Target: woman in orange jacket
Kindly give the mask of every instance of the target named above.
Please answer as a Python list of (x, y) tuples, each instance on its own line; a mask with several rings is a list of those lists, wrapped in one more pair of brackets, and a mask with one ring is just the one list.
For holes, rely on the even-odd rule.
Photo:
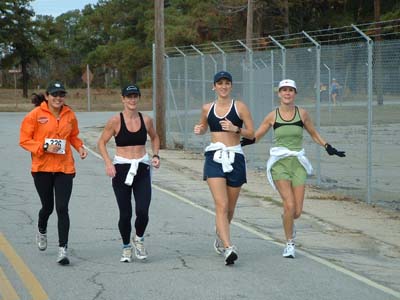
[(38, 229), (36, 239), (39, 250), (44, 251), (47, 247), (47, 222), (54, 209), (54, 201), (58, 218), (59, 249), (57, 262), (62, 265), (69, 264), (69, 259), (67, 255), (68, 237), (70, 223), (69, 218), (68, 207), (75, 175), (75, 168), (71, 145), (78, 151), (81, 159), (86, 158), (87, 154), (82, 141), (78, 136), (79, 132), (77, 119), (71, 108), (64, 103), (66, 92), (63, 83), (56, 81), (49, 84), (44, 96), (46, 100), (26, 115), (22, 122), (20, 132), (20, 146), (31, 153), (32, 161), (31, 171), (36, 189), (39, 195), (42, 206), (39, 212)]

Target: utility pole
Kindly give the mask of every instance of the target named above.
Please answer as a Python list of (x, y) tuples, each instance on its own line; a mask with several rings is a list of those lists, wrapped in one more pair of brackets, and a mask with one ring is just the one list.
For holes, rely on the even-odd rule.
[(380, 0), (374, 0), (374, 15), (377, 28), (376, 27), (375, 34), (376, 34), (374, 46), (375, 46), (375, 77), (374, 75), (375, 82), (375, 86), (377, 97), (377, 101), (378, 105), (383, 105), (384, 101), (383, 92), (383, 82), (382, 59), (381, 40), (382, 42), (381, 30), (380, 17), (381, 13), (380, 8)]
[(284, 20), (284, 31), (285, 35), (289, 35), (289, 5), (288, 0), (284, 0), (283, 2)]
[(248, 0), (247, 11), (247, 17), (246, 36), (246, 44), (251, 50), (252, 48), (253, 28), (254, 11), (253, 6), (255, 0)]
[(155, 0), (154, 4), (155, 6), (155, 24), (154, 28), (155, 32), (155, 82), (155, 90), (154, 87), (154, 82), (153, 85), (153, 92), (155, 91), (156, 95), (156, 108), (153, 107), (153, 112), (155, 108), (156, 117), (156, 131), (159, 136), (160, 140), (160, 148), (165, 150), (166, 146), (165, 114), (165, 110), (164, 67), (164, 50), (165, 46), (164, 29), (164, 0)]

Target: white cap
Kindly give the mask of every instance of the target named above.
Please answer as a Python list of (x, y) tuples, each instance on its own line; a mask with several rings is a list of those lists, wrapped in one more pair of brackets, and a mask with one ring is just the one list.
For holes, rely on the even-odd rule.
[(295, 89), (297, 93), (297, 89), (296, 84), (294, 80), (287, 79), (283, 79), (285, 80), (280, 81), (278, 88), (279, 91), (282, 87), (291, 87)]

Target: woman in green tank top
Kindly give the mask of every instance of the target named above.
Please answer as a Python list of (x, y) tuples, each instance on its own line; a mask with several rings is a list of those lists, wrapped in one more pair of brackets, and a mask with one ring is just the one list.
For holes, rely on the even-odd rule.
[(303, 127), (309, 133), (314, 142), (324, 147), (329, 155), (345, 156), (345, 152), (337, 150), (327, 143), (316, 130), (310, 117), (306, 110), (295, 105), (295, 100), (297, 93), (296, 83), (292, 80), (286, 79), (279, 82), (278, 93), (280, 100), (280, 106), (268, 114), (264, 119), (255, 133), (254, 140), (242, 139), (241, 144), (243, 146), (255, 143), (261, 139), (269, 130), (272, 126), (274, 129), (274, 146), (270, 150), (270, 157), (267, 164), (267, 172), (268, 178), (273, 188), (278, 190), (283, 202), (283, 211), (282, 218), (285, 235), (287, 242), (283, 252), (283, 257), (295, 258), (295, 242), (296, 230), (294, 224), (294, 220), (299, 218), (302, 212), (305, 192), (305, 185), (307, 174), (312, 173), (312, 167), (305, 155), (303, 147)]

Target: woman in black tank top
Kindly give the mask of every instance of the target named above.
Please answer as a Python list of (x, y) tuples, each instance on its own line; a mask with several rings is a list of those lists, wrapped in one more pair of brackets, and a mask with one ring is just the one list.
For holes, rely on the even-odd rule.
[[(158, 168), (160, 164), (159, 150), (160, 146), (159, 138), (156, 132), (151, 118), (140, 113), (137, 108), (137, 105), (141, 95), (138, 87), (134, 85), (128, 85), (122, 89), (122, 94), (121, 98), (125, 109), (119, 114), (112, 117), (107, 123), (98, 142), (98, 148), (105, 162), (106, 174), (112, 178), (112, 185), (116, 198), (119, 210), (119, 220), (118, 225), (123, 244), (122, 255), (120, 259), (121, 262), (131, 262), (133, 252), (138, 260), (147, 258), (147, 252), (144, 246), (144, 233), (149, 221), (149, 210), (151, 199), (151, 186), (150, 167)], [(106, 145), (113, 136), (115, 137), (116, 147), (116, 154), (113, 161), (109, 156)], [(132, 205), (132, 194), (134, 194), (136, 219), (135, 220), (135, 235), (131, 237), (132, 226), (131, 221), (133, 212)], [(145, 146), (147, 139), (147, 134), (150, 138), (153, 154), (151, 158), (146, 152)]]
[[(226, 266), (227, 265), (233, 264), (238, 257), (238, 252), (236, 247), (231, 243), (230, 232), (230, 224), (233, 218), (236, 205), (242, 185), (246, 182), (246, 168), (245, 159), (240, 144), (240, 137), (253, 138), (254, 134), (253, 123), (250, 113), (246, 105), (242, 101), (233, 100), (231, 96), (232, 86), (232, 75), (225, 71), (221, 71), (214, 75), (214, 89), (218, 97), (215, 101), (204, 105), (201, 114), (200, 121), (194, 128), (194, 133), (198, 135), (204, 134), (209, 127), (211, 134), (211, 139), (212, 143), (206, 149), (205, 155), (204, 174), (203, 178), (208, 184), (214, 199), (216, 216), (216, 238), (214, 244), (214, 248), (217, 253), (223, 255)], [(228, 168), (225, 162), (227, 161), (226, 157), (233, 159)], [(217, 158), (220, 154), (222, 159)]]

